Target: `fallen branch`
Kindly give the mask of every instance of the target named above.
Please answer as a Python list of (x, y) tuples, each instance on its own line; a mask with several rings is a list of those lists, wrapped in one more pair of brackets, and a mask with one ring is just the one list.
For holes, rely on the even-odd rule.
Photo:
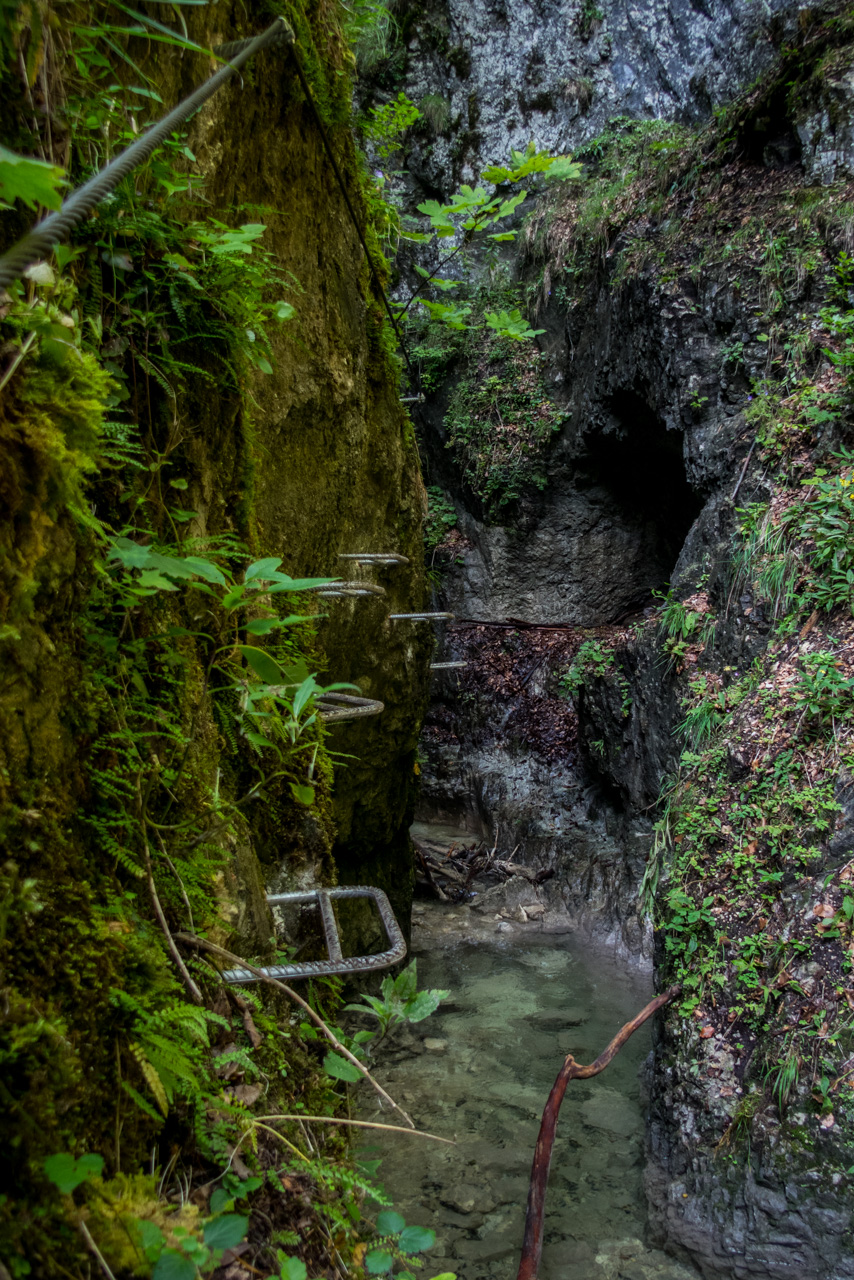
[(591, 1065), (581, 1065), (568, 1055), (554, 1083), (544, 1110), (532, 1166), (522, 1251), (517, 1280), (537, 1280), (542, 1251), (545, 1198), (558, 1115), (569, 1080), (595, 1076), (605, 1069), (634, 1032), (654, 1013), (673, 999), (681, 990), (681, 985), (676, 985), (650, 1002), (633, 1020), (624, 1025), (600, 1056)]
[(744, 463), (730, 500), (734, 503), (746, 474), (750, 462), (756, 447), (758, 440), (754, 439)]
[(278, 1121), (300, 1121), (315, 1122), (349, 1126), (395, 1132), (421, 1137), (449, 1145), (456, 1145), (455, 1140), (444, 1138), (425, 1131), (380, 1123), (339, 1117), (319, 1116), (300, 1114), (277, 1114), (261, 1117), (265, 1122)]
[(415, 1130), (415, 1125), (411, 1118), (378, 1083), (367, 1069), (337, 1038), (321, 1017), (290, 987), (271, 977), (260, 968), (251, 964), (241, 957), (219, 946), (193, 934), (174, 933), (174, 939), (185, 944), (199, 947), (230, 961), (235, 962), (255, 975), (258, 979), (283, 993), (306, 1013), (338, 1052), (356, 1067), (383, 1099), (404, 1118), (409, 1128)]
[(143, 842), (147, 884), (155, 914), (165, 937), (168, 949), (177, 967), (186, 990), (191, 999), (198, 1005), (202, 1005), (204, 1001), (201, 991), (189, 972), (175, 944), (174, 938), (178, 936), (171, 933), (157, 892), (153, 874), (152, 864), (147, 837), (143, 827)]

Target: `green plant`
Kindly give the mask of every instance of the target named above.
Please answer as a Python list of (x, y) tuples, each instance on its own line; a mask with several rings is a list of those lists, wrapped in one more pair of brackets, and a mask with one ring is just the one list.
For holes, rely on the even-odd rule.
[[(0, 869), (0, 962), (4, 991), (0, 1056), (6, 1140), (19, 1154), (12, 1196), (0, 1195), (0, 1255), (16, 1259), (15, 1274), (152, 1274), (163, 1280), (207, 1274), (244, 1235), (253, 1194), (269, 1184), (287, 1202), (288, 1160), (318, 1166), (299, 1183), (310, 1214), (335, 1228), (338, 1250), (353, 1250), (364, 1186), (345, 1194), (347, 1155), (335, 1130), (278, 1135), (241, 1092), (241, 1081), (261, 1080), (277, 1103), (328, 1116), (342, 1102), (312, 1047), (256, 996), (224, 988), (218, 972), (174, 936), (232, 931), (222, 912), (229, 880), (253, 843), (262, 848), (266, 829), (291, 839), (311, 806), (319, 866), (329, 845), (331, 767), (314, 703), (321, 690), (313, 605), (300, 611), (299, 601), (328, 579), (294, 579), (260, 546), (252, 512), (253, 386), (273, 369), (273, 329), (293, 318), (301, 288), (264, 246), (266, 210), (211, 207), (185, 136), (174, 135), (74, 232), (73, 240), (9, 291), (2, 310), (0, 425), (6, 478), (25, 499), (0, 567), (5, 659), (44, 636), (38, 593), (48, 580), (70, 584), (58, 646), (38, 672), (48, 700), (63, 701), (43, 762), (61, 793), (40, 807), (43, 783), (18, 765), (3, 774), (2, 843), (17, 855)], [(96, 13), (84, 5), (61, 15), (27, 4), (0, 18), (0, 44), (12, 67), (42, 67), (52, 106), (33, 125), (15, 113), (34, 82), (17, 84), (4, 122), (50, 159), (56, 146), (74, 186), (104, 164), (162, 109), (156, 89), (130, 58), (139, 36), (200, 52), (156, 18)], [(222, 397), (234, 501), (202, 516), (194, 434), (215, 397)], [(0, 176), (8, 203), (55, 205), (62, 172), (57, 164), (31, 165), (2, 152)], [(207, 1221), (188, 1202), (189, 1188), (216, 1183)], [(252, 1169), (243, 1181), (232, 1171), (239, 1158)], [(63, 661), (74, 674), (65, 685), (55, 675)], [(41, 911), (37, 950), (29, 922)], [(44, 1155), (72, 1149), (45, 1168)], [(102, 1157), (74, 1157), (97, 1145)]]
[[(567, 156), (554, 157), (538, 150), (532, 140), (524, 152), (513, 150), (510, 166), (491, 165), (484, 171), (481, 178), (493, 188), (491, 194), (485, 186), (472, 187), (466, 184), (444, 206), (435, 200), (424, 201), (417, 210), (430, 220), (431, 232), (407, 232), (406, 238), (419, 242), (454, 238), (458, 243), (431, 271), (416, 267), (423, 280), (400, 312), (405, 318), (416, 302), (436, 321), (458, 331), (467, 330), (472, 310), (470, 303), (432, 301), (424, 296), (427, 286), (446, 292), (457, 287), (463, 282), (446, 278), (444, 273), (449, 264), (478, 240), (489, 265), (494, 265), (497, 246), (515, 239), (517, 232), (506, 227), (490, 231), (512, 215), (527, 196), (526, 189), (505, 197), (502, 188), (515, 185), (526, 178), (541, 174), (553, 182), (579, 178), (582, 168)], [(522, 341), (544, 331), (531, 329), (517, 308), (512, 312), (493, 312), (488, 320), (489, 326), (500, 336)]]
[[(392, 1210), (385, 1210), (378, 1215), (376, 1225), (380, 1238), (365, 1255), (365, 1269), (369, 1275), (391, 1275), (397, 1263), (401, 1264), (405, 1269), (396, 1273), (400, 1280), (415, 1280), (411, 1269), (422, 1264), (414, 1260), (416, 1255), (432, 1247), (435, 1242), (435, 1232), (431, 1229), (418, 1226), (407, 1226), (404, 1217)], [(443, 1280), (443, 1276), (435, 1279)]]
[(424, 529), (425, 550), (434, 551), (444, 540), (457, 523), (457, 515), (455, 507), (449, 496), (440, 487), (432, 486), (428, 488), (428, 511)]
[(843, 469), (835, 475), (822, 468), (817, 468), (814, 475), (802, 482), (813, 489), (805, 504), (790, 508), (783, 519), (788, 531), (808, 543), (806, 568), (808, 574), (807, 599), (818, 608), (828, 610), (843, 604), (854, 614), (854, 470), (852, 466), (854, 455), (844, 449), (834, 457), (843, 464)]
[(582, 0), (577, 19), (579, 31), (583, 39), (588, 39), (591, 35), (594, 24), (601, 21), (605, 16), (603, 11), (598, 5), (597, 0)]
[(695, 750), (709, 740), (714, 730), (722, 723), (727, 709), (731, 705), (729, 691), (724, 688), (718, 688), (706, 674), (699, 673), (689, 680), (690, 695), (685, 718), (674, 732), (683, 735), (690, 748)]
[[(550, 442), (565, 420), (565, 411), (552, 400), (543, 361), (527, 342), (518, 341), (527, 327), (514, 303), (519, 289), (502, 272), (496, 271), (490, 281), (484, 281), (471, 298), (469, 319), (485, 318), (485, 324), (472, 324), (458, 334), (453, 354), (461, 372), (450, 398), (445, 421), (448, 434), (446, 446), (453, 452), (467, 484), (482, 502), (487, 516), (492, 517), (531, 488), (543, 488), (547, 481), (544, 463)], [(425, 337), (446, 331), (447, 324), (431, 323)], [(518, 329), (515, 340), (504, 331), (508, 325)], [(492, 316), (501, 316), (499, 333), (492, 324)]]
[(854, 704), (854, 677), (846, 676), (840, 668), (839, 656), (832, 652), (824, 651), (805, 654), (802, 659), (803, 671), (792, 691), (793, 706), (796, 712), (800, 712), (802, 721), (812, 722), (818, 730), (828, 724), (832, 727), (849, 715)]
[(348, 39), (354, 51), (358, 69), (361, 74), (368, 76), (375, 74), (392, 61), (398, 49), (400, 28), (391, 10), (393, 6), (385, 0), (355, 0), (347, 9), (348, 18), (346, 29)]
[(589, 680), (602, 678), (614, 663), (615, 657), (613, 650), (604, 649), (600, 641), (589, 640), (583, 642), (571, 665), (560, 677), (559, 685), (562, 696), (571, 698), (576, 697), (582, 688)]
[[(89, 1154), (76, 1158), (66, 1153), (59, 1153), (44, 1160), (44, 1172), (63, 1197), (69, 1197), (72, 1214), (86, 1239), (93, 1241), (85, 1219), (71, 1198), (78, 1188), (86, 1187), (88, 1216), (108, 1252), (112, 1254), (110, 1237), (103, 1238), (104, 1222), (125, 1235), (126, 1250), (135, 1263), (134, 1274), (150, 1274), (153, 1280), (192, 1280), (199, 1275), (208, 1275), (219, 1266), (226, 1250), (233, 1248), (244, 1240), (249, 1220), (247, 1216), (231, 1213), (217, 1214), (200, 1223), (181, 1212), (171, 1214), (171, 1220), (160, 1212), (160, 1224), (154, 1216), (153, 1178), (143, 1192), (149, 1195), (152, 1208), (143, 1217), (124, 1207), (127, 1183), (120, 1178), (108, 1183), (101, 1179), (104, 1163), (102, 1156)], [(97, 1243), (92, 1243), (98, 1257), (103, 1258)]]
[(348, 1011), (372, 1015), (378, 1022), (378, 1033), (364, 1032), (357, 1033), (357, 1043), (365, 1044), (376, 1034), (381, 1042), (394, 1027), (402, 1023), (417, 1023), (430, 1016), (450, 993), (439, 989), (417, 991), (417, 961), (413, 960), (396, 978), (387, 977), (383, 980), (380, 997), (362, 994), (362, 1004), (351, 1004), (344, 1006)]
[(380, 159), (387, 160), (401, 147), (403, 138), (408, 131), (423, 115), (423, 103), (420, 109), (401, 91), (396, 99), (372, 110), (369, 123), (365, 127), (365, 135), (374, 145)]
[(451, 110), (448, 100), (440, 94), (429, 94), (420, 99), (419, 108), (423, 120), (435, 134), (440, 135), (446, 131), (450, 122)]

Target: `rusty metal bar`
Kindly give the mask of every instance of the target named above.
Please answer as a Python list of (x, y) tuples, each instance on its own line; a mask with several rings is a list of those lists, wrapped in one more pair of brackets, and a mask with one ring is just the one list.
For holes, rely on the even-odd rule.
[[(271, 905), (292, 904), (317, 901), (323, 920), (329, 954), (328, 960), (258, 967), (258, 973), (238, 968), (224, 971), (222, 976), (225, 981), (236, 985), (260, 981), (259, 974), (281, 980), (363, 972), (387, 968), (403, 959), (407, 950), (406, 943), (394, 915), (386, 894), (378, 888), (367, 886), (352, 886), (267, 895), (267, 900)], [(389, 945), (386, 950), (371, 956), (343, 957), (330, 900), (368, 898), (375, 902)]]
[(343, 960), (343, 954), (334, 913), (328, 893), (323, 890), (318, 890), (317, 898), (325, 934), (329, 959), (334, 962), (339, 962)]
[(408, 564), (410, 559), (398, 553), (339, 553), (338, 559), (354, 561), (366, 564), (391, 565)]
[(452, 620), (455, 615), (449, 612), (416, 612), (412, 613), (389, 614), (389, 620), (411, 620), (415, 621), (424, 620)]
[(386, 595), (385, 589), (376, 584), (366, 583), (350, 583), (317, 589), (317, 595), (324, 598), (341, 597), (371, 597), (380, 598)]
[(384, 709), (384, 705), (381, 701), (335, 692), (329, 692), (318, 696), (316, 702), (320, 719), (327, 723), (334, 721), (342, 721), (380, 714)]

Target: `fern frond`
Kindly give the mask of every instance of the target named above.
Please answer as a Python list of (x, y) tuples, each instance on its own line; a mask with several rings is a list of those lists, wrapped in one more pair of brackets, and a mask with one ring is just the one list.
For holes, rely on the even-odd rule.
[(122, 1079), (121, 1084), (123, 1088), (128, 1094), (137, 1106), (148, 1116), (158, 1122), (162, 1121), (163, 1117), (128, 1081)]
[(139, 1066), (146, 1081), (160, 1108), (163, 1117), (167, 1117), (169, 1112), (169, 1100), (163, 1083), (158, 1072), (149, 1060), (141, 1047), (135, 1043), (131, 1043), (130, 1049)]
[(175, 399), (175, 391), (162, 373), (153, 362), (140, 351), (136, 351), (134, 354), (136, 360), (145, 372), (155, 379), (162, 388), (171, 399)]

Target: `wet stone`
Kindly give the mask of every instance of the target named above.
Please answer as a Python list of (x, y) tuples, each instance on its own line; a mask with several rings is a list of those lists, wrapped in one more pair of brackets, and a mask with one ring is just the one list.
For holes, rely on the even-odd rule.
[(496, 1203), (494, 1198), (482, 1188), (464, 1184), (460, 1184), (449, 1191), (441, 1194), (440, 1199), (442, 1203), (461, 1214), (488, 1213), (495, 1208)]

